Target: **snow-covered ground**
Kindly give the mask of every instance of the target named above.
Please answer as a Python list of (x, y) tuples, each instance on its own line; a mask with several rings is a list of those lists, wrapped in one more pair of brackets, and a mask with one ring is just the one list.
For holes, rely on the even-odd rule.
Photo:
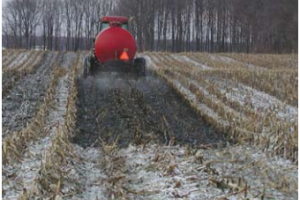
[(263, 113), (272, 110), (277, 117), (285, 120), (293, 122), (297, 122), (298, 108), (288, 105), (274, 97), (270, 95), (252, 88), (243, 84), (239, 84), (235, 86), (230, 86), (230, 92), (227, 92), (228, 84), (217, 80), (221, 92), (225, 94), (228, 99), (233, 102), (238, 102), (243, 106), (250, 105), (255, 112), (259, 112)]
[[(218, 149), (194, 149), (186, 147), (176, 146), (164, 146), (156, 145), (136, 146), (132, 145), (127, 148), (119, 149), (114, 149), (112, 154), (105, 154), (101, 148), (92, 148), (82, 149), (79, 147), (75, 147), (77, 154), (80, 158), (80, 162), (74, 160), (74, 165), (69, 167), (69, 173), (67, 176), (72, 178), (65, 183), (66, 187), (62, 189), (67, 199), (109, 199), (113, 198), (142, 199), (172, 199), (176, 198), (183, 199), (219, 199), (223, 198), (232, 199), (261, 199), (263, 195), (267, 199), (293, 199), (297, 198), (297, 166), (286, 160), (279, 158), (269, 157), (264, 153), (250, 146), (235, 146)], [(82, 192), (71, 195), (76, 190), (76, 186), (81, 188)], [(294, 192), (285, 193), (287, 189)], [(281, 184), (285, 184), (285, 188), (280, 187)], [(113, 170), (112, 175), (109, 170)], [(78, 185), (74, 184), (78, 181)]]

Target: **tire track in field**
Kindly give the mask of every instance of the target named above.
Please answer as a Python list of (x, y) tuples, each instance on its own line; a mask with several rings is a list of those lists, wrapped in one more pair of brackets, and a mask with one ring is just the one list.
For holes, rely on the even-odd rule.
[(166, 144), (186, 144), (193, 145), (214, 144), (222, 141), (221, 136), (214, 128), (201, 119), (191, 107), (164, 81), (154, 75), (149, 75), (145, 78), (136, 80), (126, 77), (121, 77), (115, 74), (99, 74), (101, 75), (78, 80), (78, 97), (79, 101), (78, 106), (78, 115), (77, 126), (80, 132), (74, 137), (74, 142), (79, 144), (84, 147), (98, 145), (97, 141), (102, 140), (106, 142), (111, 143), (117, 140), (120, 146), (125, 147), (130, 143), (139, 144), (151, 142)]

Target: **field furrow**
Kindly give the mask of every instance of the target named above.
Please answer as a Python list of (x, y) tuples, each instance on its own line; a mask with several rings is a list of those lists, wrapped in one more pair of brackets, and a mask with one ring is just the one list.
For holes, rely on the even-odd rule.
[(38, 67), (42, 65), (43, 59), (46, 55), (42, 52), (37, 52), (31, 54), (30, 58), (27, 59), (25, 63), (18, 64), (15, 68), (11, 69), (3, 70), (3, 73), (2, 78), (3, 76), (2, 85), (2, 100), (18, 82), (18, 81), (23, 79), (26, 75), (35, 73)]
[(35, 185), (38, 178), (38, 174), (41, 170), (41, 164), (45, 158), (45, 156), (51, 147), (52, 145), (52, 141), (58, 130), (57, 130), (60, 126), (60, 124), (64, 124), (65, 117), (67, 108), (67, 100), (69, 89), (68, 83), (69, 73), (71, 66), (73, 66), (75, 60), (76, 54), (72, 54), (65, 54), (64, 57), (63, 62), (58, 65), (54, 70), (54, 79), (56, 83), (55, 85), (53, 98), (50, 100), (55, 102), (50, 108), (45, 117), (45, 123), (42, 128), (38, 136), (36, 136), (40, 138), (38, 140), (34, 140), (23, 143), (23, 145), (29, 146), (21, 156), (22, 156), (21, 162), (10, 162), (14, 164), (4, 165), (4, 174), (14, 174), (13, 178), (6, 175), (3, 181), (4, 185), (4, 191), (10, 191), (6, 193), (6, 199), (14, 199), (18, 196), (23, 195), (24, 188), (28, 191), (35, 189)]
[(262, 67), (266, 69), (280, 69), (297, 70), (298, 64), (298, 60), (297, 56), (292, 54), (290, 55), (277, 55), (263, 54), (259, 55), (243, 54), (220, 54), (225, 57), (229, 59), (233, 59), (240, 62), (246, 63), (251, 66), (258, 66)]
[(2, 60), (2, 69), (5, 69), (9, 64), (15, 60), (15, 58), (16, 58), (24, 53), (24, 51), (20, 50), (12, 50), (14, 51), (10, 51), (6, 54), (8, 54), (8, 56)]
[(32, 51), (26, 51), (28, 52), (23, 52), (21, 53), (15, 58), (14, 59), (9, 65), (5, 66), (4, 67), (5, 70), (7, 70), (15, 68), (16, 66), (21, 65), (27, 61), (31, 56), (34, 52)]
[(24, 79), (21, 80), (16, 83), (14, 88), (10, 90), (9, 94), (3, 98), (2, 104), (3, 108), (2, 119), (3, 125), (3, 129), (4, 137), (8, 134), (10, 134), (15, 131), (19, 131), (26, 126), (27, 122), (29, 122), (36, 112), (39, 104), (44, 100), (45, 94), (47, 88), (51, 80), (54, 68), (57, 65), (61, 62), (63, 57), (55, 53), (48, 53), (45, 59), (38, 68), (35, 73), (27, 75)]

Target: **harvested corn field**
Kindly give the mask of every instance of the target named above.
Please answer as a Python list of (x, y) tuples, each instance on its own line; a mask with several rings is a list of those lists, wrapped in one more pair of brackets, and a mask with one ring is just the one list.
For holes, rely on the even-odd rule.
[(175, 199), (297, 199), (298, 178), (298, 112), (297, 55), (281, 55), (279, 64), (274, 55), (215, 54), (189, 53), (175, 54), (146, 52), (140, 55), (148, 60), (146, 76), (137, 78), (117, 73), (99, 72), (93, 76), (83, 77), (84, 58), (88, 52), (75, 52), (19, 51), (5, 51), (3, 59), (3, 109), (2, 113), (3, 131), (3, 160), (2, 183), (3, 199)]

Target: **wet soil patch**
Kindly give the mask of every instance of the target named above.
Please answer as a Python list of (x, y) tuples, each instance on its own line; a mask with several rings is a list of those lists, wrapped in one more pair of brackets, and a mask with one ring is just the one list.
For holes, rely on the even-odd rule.
[(188, 144), (193, 146), (202, 145), (214, 145), (223, 143), (223, 134), (219, 132), (212, 126), (204, 121), (165, 81), (153, 74), (149, 74), (144, 78), (137, 79), (127, 76), (121, 76), (115, 73), (101, 73), (96, 75), (78, 79), (77, 83), (78, 91), (78, 117), (76, 123), (78, 132), (74, 138), (74, 142), (84, 147), (93, 146), (99, 146), (101, 141), (108, 143), (118, 142), (121, 147), (126, 147), (129, 143), (142, 144), (153, 142), (164, 144)]

